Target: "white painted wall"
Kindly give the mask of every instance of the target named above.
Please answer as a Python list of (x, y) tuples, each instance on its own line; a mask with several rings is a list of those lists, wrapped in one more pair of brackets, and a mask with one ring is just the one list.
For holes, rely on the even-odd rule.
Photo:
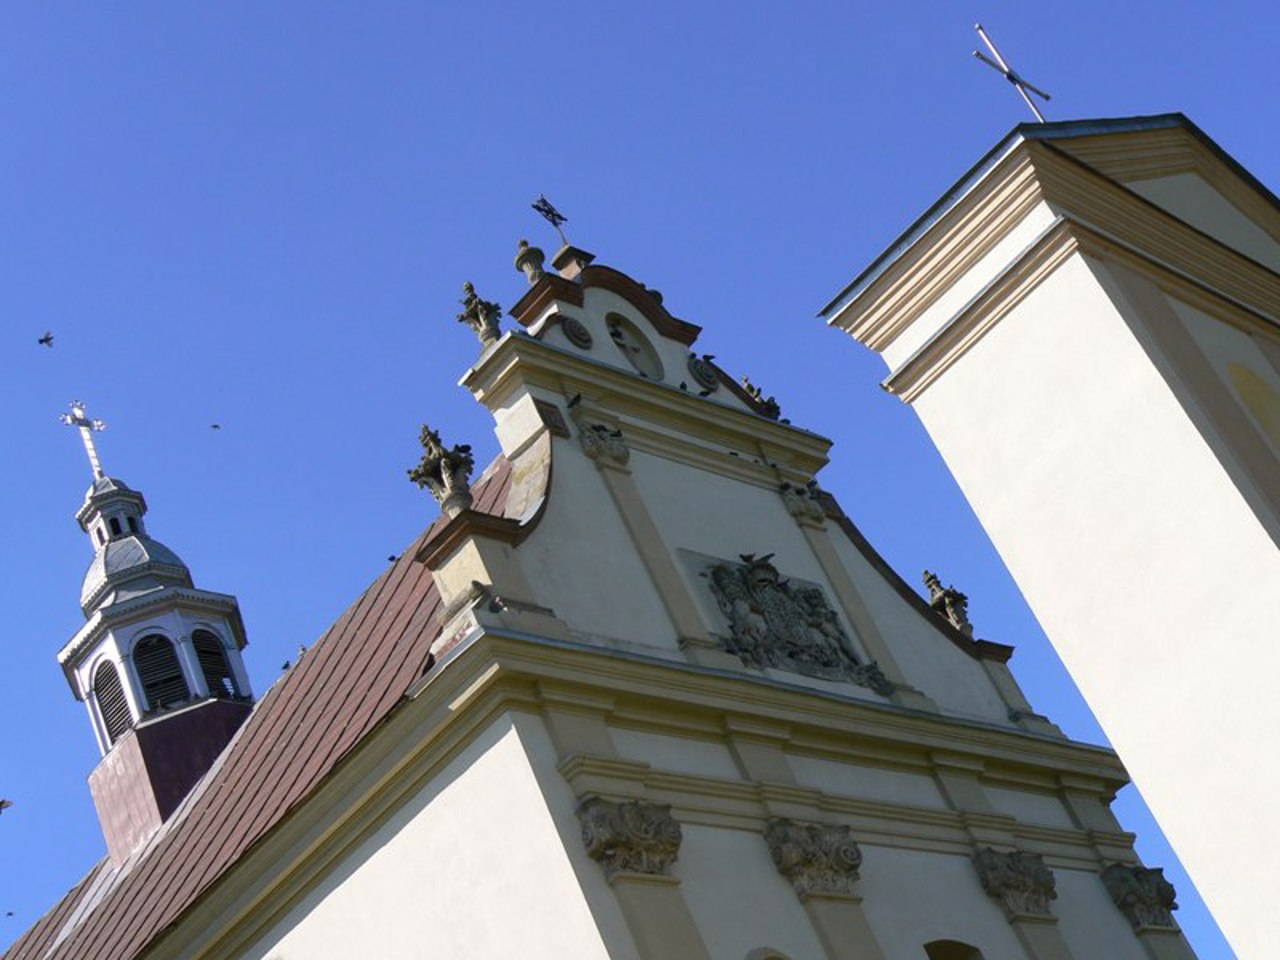
[(1247, 216), (1196, 174), (1188, 172), (1174, 175), (1129, 182), (1126, 187), (1202, 231), (1276, 271), (1280, 271), (1280, 245)]
[[(1280, 608), (1280, 554), (1083, 260), (1073, 256), (919, 398), (914, 405), (969, 500), (1229, 938), (1243, 955), (1264, 955), (1271, 937), (1257, 893), (1269, 886), (1269, 864), (1280, 851), (1280, 831), (1269, 801), (1280, 787), (1280, 758), (1271, 749), (1255, 750), (1259, 731), (1280, 729), (1280, 703), (1273, 694), (1280, 653), (1275, 641), (1276, 610)], [(1222, 808), (1223, 796), (1232, 797), (1229, 816)]]
[(459, 960), (490, 960), (499, 957), (633, 960), (637, 956), (619, 916), (607, 925), (611, 945), (607, 949), (578, 883), (572, 862), (532, 771), (522, 733), (539, 734), (528, 724), (504, 715), (450, 764), (444, 771), (348, 857), (247, 952), (244, 960), (349, 960), (354, 957), (375, 957), (379, 960), (420, 960), (425, 954)]

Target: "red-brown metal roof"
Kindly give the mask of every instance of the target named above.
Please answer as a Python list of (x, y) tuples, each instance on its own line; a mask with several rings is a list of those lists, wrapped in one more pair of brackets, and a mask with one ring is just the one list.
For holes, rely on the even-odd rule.
[[(438, 632), (441, 603), (430, 572), (413, 558), (435, 527), (433, 523), (396, 560), (263, 697), (216, 765), (158, 834), (125, 865), (108, 876), (111, 866), (104, 860), (5, 953), (3, 960), (123, 960), (139, 956), (158, 935), (173, 925), (235, 862), (310, 794), (345, 755), (385, 717), (429, 666), (429, 647)], [(502, 514), (511, 482), (510, 462), (500, 456), (474, 485), (475, 511)]]

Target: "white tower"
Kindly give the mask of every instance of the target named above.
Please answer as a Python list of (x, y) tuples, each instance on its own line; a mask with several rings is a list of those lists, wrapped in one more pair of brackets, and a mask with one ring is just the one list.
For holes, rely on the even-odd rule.
[(104, 758), (89, 779), (112, 859), (120, 863), (167, 818), (207, 770), (252, 708), (252, 693), (240, 653), (247, 640), (235, 597), (194, 588), (189, 569), (171, 549), (148, 536), (143, 519), (147, 506), (142, 494), (102, 472), (92, 435), (106, 425), (86, 417), (83, 404), (76, 402), (62, 421), (80, 429), (95, 477), (75, 518), (91, 540), (95, 554), (83, 581), (80, 604), (87, 622), (60, 651), (58, 659), (76, 698), (85, 702)]

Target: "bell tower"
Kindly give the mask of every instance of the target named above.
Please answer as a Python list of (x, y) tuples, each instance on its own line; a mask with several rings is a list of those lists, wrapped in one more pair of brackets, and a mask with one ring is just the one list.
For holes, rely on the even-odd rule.
[(84, 404), (76, 401), (61, 421), (80, 430), (94, 478), (75, 517), (95, 551), (81, 587), (80, 605), (87, 621), (57, 655), (74, 696), (85, 703), (103, 758), (88, 780), (113, 862), (120, 864), (167, 819), (216, 759), (252, 708), (252, 692), (240, 653), (247, 641), (236, 597), (195, 588), (188, 568), (174, 551), (149, 536), (143, 519), (148, 507), (142, 494), (102, 470), (93, 436), (106, 425), (86, 415)]

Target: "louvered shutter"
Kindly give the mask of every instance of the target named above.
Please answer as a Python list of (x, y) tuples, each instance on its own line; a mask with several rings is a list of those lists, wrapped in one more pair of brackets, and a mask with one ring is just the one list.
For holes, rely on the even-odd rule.
[(162, 636), (151, 636), (140, 641), (134, 649), (133, 658), (149, 709), (155, 711), (186, 702), (190, 699), (190, 693), (175, 651), (170, 641)]
[(108, 740), (112, 744), (132, 726), (132, 719), (123, 688), (114, 665), (109, 662), (103, 662), (94, 673), (93, 692), (106, 729)]
[(240, 695), (223, 645), (217, 637), (206, 631), (196, 631), (193, 636), (193, 644), (210, 696), (217, 698), (235, 698)]

